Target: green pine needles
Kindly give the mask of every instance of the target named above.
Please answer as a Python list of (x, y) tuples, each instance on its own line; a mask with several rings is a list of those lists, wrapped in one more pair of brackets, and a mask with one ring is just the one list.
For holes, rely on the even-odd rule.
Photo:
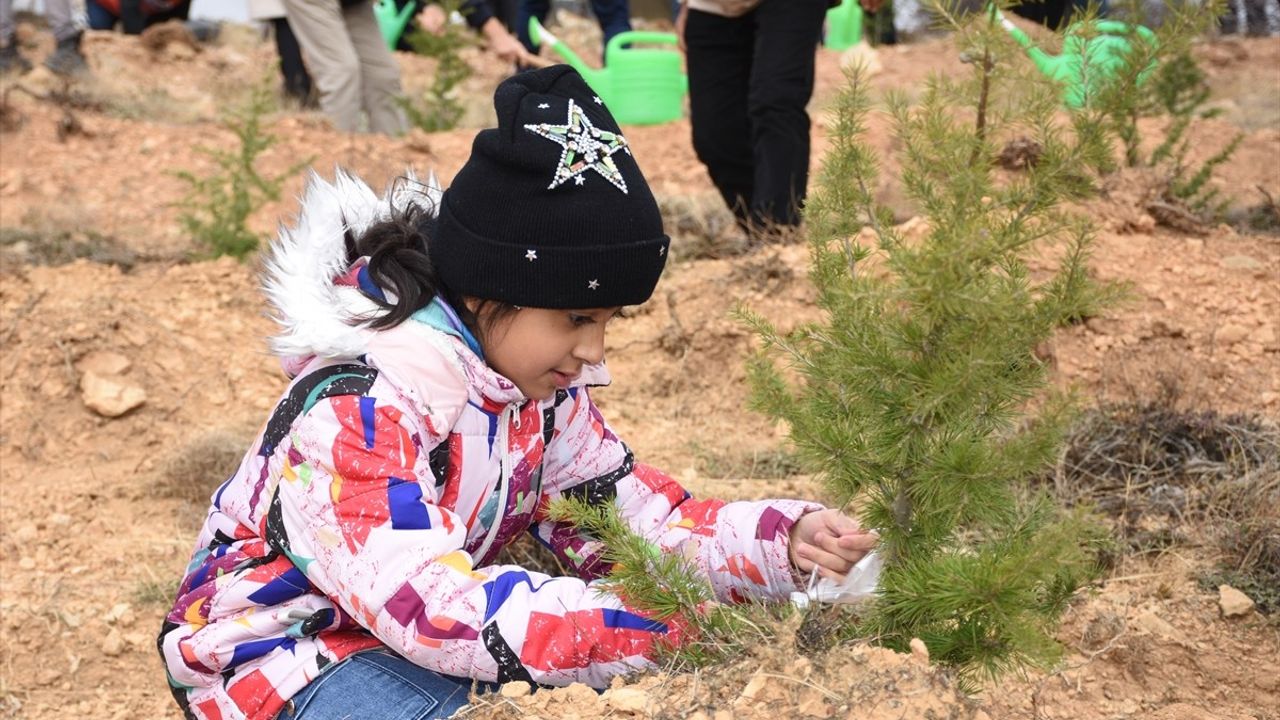
[[(1094, 312), (1110, 291), (1091, 282), (1085, 269), (1092, 237), (1088, 222), (1061, 208), (1092, 191), (1087, 170), (1107, 151), (1097, 133), (1077, 135), (1056, 120), (1057, 91), (1024, 71), (1016, 50), (988, 15), (953, 21), (972, 70), (967, 80), (932, 79), (915, 105), (898, 94), (887, 101), (902, 151), (901, 181), (927, 221), (927, 234), (910, 240), (892, 226), (891, 213), (872, 198), (878, 164), (863, 139), (871, 107), (864, 81), (854, 73), (834, 107), (830, 149), (806, 213), (812, 253), (811, 276), (824, 319), (783, 333), (760, 315), (739, 311), (764, 342), (749, 365), (754, 407), (789, 424), (793, 445), (826, 482), (832, 505), (854, 504), (864, 525), (880, 530), (887, 563), (875, 609), (861, 630), (889, 647), (905, 650), (913, 636), (925, 641), (934, 660), (953, 667), (967, 688), (1009, 669), (1052, 664), (1059, 648), (1051, 636), (1068, 599), (1093, 573), (1088, 533), (1080, 518), (1065, 517), (1027, 484), (1054, 459), (1064, 429), (1065, 403), (1049, 394), (1045, 363), (1035, 353), (1056, 327)], [(1000, 142), (1021, 134), (1043, 148), (1037, 161), (1025, 174), (1007, 175), (995, 168)], [(1053, 272), (1032, 272), (1031, 259), (1054, 259)]]
[(272, 92), (263, 84), (253, 88), (246, 102), (229, 112), (222, 124), (237, 137), (238, 147), (233, 151), (199, 146), (198, 151), (212, 159), (218, 167), (216, 171), (200, 178), (188, 171), (178, 171), (175, 175), (188, 184), (187, 192), (178, 204), (181, 209), (179, 220), (182, 226), (210, 257), (228, 255), (242, 260), (258, 249), (261, 237), (246, 226), (249, 216), (267, 202), (279, 199), (284, 181), (311, 163), (312, 157), (300, 162), (278, 175), (265, 177), (257, 168), (258, 157), (276, 143), (276, 138), (262, 128), (262, 119), (273, 107)]
[[(467, 110), (457, 97), (457, 87), (474, 73), (460, 51), (477, 44), (466, 28), (447, 21), (439, 34), (418, 29), (406, 36), (406, 40), (416, 53), (436, 59), (437, 65), (431, 84), (419, 103), (402, 98), (401, 104), (413, 125), (427, 132), (455, 129)], [(449, 17), (460, 8), (459, 0), (447, 0), (440, 5)]]
[[(1192, 55), (1192, 43), (1216, 23), (1226, 10), (1222, 0), (1207, 0), (1203, 3), (1165, 2), (1164, 21), (1155, 29), (1156, 43), (1136, 42), (1117, 68), (1113, 80), (1103, 85), (1080, 112), (1078, 125), (1098, 128), (1118, 142), (1126, 167), (1148, 166), (1165, 168), (1164, 200), (1183, 206), (1207, 221), (1220, 216), (1228, 204), (1216, 190), (1206, 186), (1216, 168), (1229, 160), (1245, 136), (1239, 132), (1218, 147), (1215, 153), (1197, 165), (1189, 160), (1192, 147), (1188, 131), (1196, 120), (1212, 118), (1218, 111), (1205, 107), (1211, 95), (1207, 79)], [(1146, 12), (1142, 0), (1125, 0), (1116, 6), (1116, 12), (1126, 18), (1142, 18)], [(1162, 118), (1161, 142), (1153, 147), (1142, 131), (1142, 119)], [(1105, 171), (1112, 169), (1110, 156), (1098, 168)]]

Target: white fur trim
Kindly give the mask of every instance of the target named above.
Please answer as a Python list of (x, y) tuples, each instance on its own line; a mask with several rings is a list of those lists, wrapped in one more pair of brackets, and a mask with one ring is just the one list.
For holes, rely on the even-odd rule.
[(358, 238), (372, 223), (390, 217), (393, 208), (403, 210), (411, 204), (420, 204), (433, 216), (442, 192), (433, 172), (424, 184), (410, 171), (380, 199), (363, 181), (339, 167), (331, 184), (312, 171), (303, 195), (297, 223), (293, 228), (282, 227), (265, 260), (263, 288), (273, 310), (272, 317), (281, 327), (281, 333), (270, 340), (270, 347), (279, 356), (315, 355), (330, 358), (353, 358), (364, 353), (370, 331), (362, 326), (382, 310), (358, 292), (336, 286), (333, 280), (349, 269), (345, 236), (348, 231)]

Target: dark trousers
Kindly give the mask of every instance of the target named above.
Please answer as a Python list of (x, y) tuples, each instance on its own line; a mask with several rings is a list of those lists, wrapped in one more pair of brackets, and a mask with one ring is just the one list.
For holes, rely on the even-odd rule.
[(727, 204), (745, 228), (799, 224), (799, 211), (806, 194), (810, 152), (810, 119), (805, 108), (813, 93), (816, 51), (828, 4), (826, 0), (766, 0), (747, 14), (733, 19), (690, 9), (685, 32), (693, 141), (694, 149)]
[(272, 19), (276, 46), (281, 65), (284, 89), (287, 94), (306, 103), (311, 96), (312, 82), (303, 61), (299, 44), (285, 17)]
[[(606, 46), (610, 39), (619, 34), (631, 30), (629, 0), (591, 0), (590, 6), (603, 32), (603, 41)], [(550, 10), (551, 0), (520, 0), (516, 20), (516, 35), (525, 48), (532, 53), (537, 53), (540, 46), (533, 44), (528, 31), (528, 22), (531, 17), (537, 17), (540, 22), (545, 23)]]

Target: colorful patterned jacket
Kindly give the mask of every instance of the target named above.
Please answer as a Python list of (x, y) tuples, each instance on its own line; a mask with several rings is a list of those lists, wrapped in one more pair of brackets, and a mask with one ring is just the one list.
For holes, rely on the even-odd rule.
[[(641, 616), (588, 582), (606, 571), (597, 542), (546, 517), (547, 502), (566, 495), (618, 506), (631, 527), (665, 552), (678, 552), (703, 571), (722, 600), (748, 596), (784, 599), (796, 588), (788, 559), (789, 530), (799, 515), (818, 506), (797, 501), (733, 502), (694, 499), (671, 478), (634, 460), (631, 451), (610, 430), (582, 385), (542, 402), (529, 400), (485, 364), (447, 306), (438, 301), (393, 330), (373, 332), (352, 328), (351, 319), (377, 309), (359, 290), (376, 293), (361, 263), (334, 272), (345, 225), (357, 233), (387, 208), (362, 183), (340, 174), (334, 186), (312, 179), (297, 230), (282, 235), (268, 270), (267, 288), (287, 332), (274, 343), (296, 376), (235, 474), (218, 489), (174, 605), (158, 641), (174, 694), (190, 718), (270, 718), (325, 667), (361, 650), (385, 646), (428, 669), (488, 681), (522, 680), (559, 686), (578, 681), (601, 688), (614, 676), (646, 667), (661, 638), (676, 640), (676, 628)], [(528, 530), (580, 577), (556, 577), (492, 563), (499, 549)], [(608, 382), (602, 365), (583, 374), (586, 385)]]

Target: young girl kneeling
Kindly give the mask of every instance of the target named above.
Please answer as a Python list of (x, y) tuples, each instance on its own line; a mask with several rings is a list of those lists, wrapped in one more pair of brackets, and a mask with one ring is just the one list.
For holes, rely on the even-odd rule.
[[(694, 499), (667, 475), (637, 462), (593, 406), (587, 387), (609, 383), (604, 363), (604, 332), (619, 307), (646, 301), (661, 274), (669, 246), (655, 202), (614, 120), (576, 72), (560, 66), (517, 76), (501, 84), (494, 99), (500, 127), (478, 133), (471, 156), (447, 192), (403, 186), (382, 202), (361, 183), (340, 173), (334, 185), (312, 182), (296, 229), (282, 233), (269, 262), (266, 287), (284, 331), (273, 343), (293, 379), (235, 474), (217, 490), (184, 580), (158, 640), (174, 695), (189, 718), (329, 718), (445, 718), (465, 704), (473, 681), (606, 686), (612, 676), (647, 668), (660, 641), (680, 642), (676, 626), (647, 619), (587, 582), (607, 572), (598, 542), (546, 517), (547, 503), (563, 496), (616, 505), (631, 527), (665, 552), (680, 553), (702, 570), (720, 599), (786, 599), (797, 587), (797, 573), (843, 574), (876, 540), (836, 511), (803, 501), (731, 502)], [(579, 577), (552, 577), (517, 567), (491, 564), (501, 548), (528, 530)]]

